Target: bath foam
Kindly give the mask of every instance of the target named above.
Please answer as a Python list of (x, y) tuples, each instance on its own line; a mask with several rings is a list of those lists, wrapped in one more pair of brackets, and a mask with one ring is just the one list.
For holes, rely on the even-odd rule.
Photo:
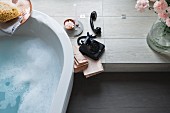
[(0, 56), (0, 61), (2, 62), (0, 65), (0, 92), (5, 93), (5, 99), (0, 101), (0, 112), (6, 113), (8, 112), (3, 112), (9, 105), (12, 107), (16, 106), (17, 102), (16, 101), (19, 96), (21, 98), (18, 107), (19, 105), (17, 112), (12, 112), (15, 113), (47, 113), (49, 110), (52, 100), (53, 95), (56, 90), (58, 84), (61, 67), (59, 65), (58, 57), (54, 50), (43, 42), (41, 39), (37, 38), (30, 40), (26, 40), (28, 39), (32, 39), (29, 37), (25, 38), (21, 37), (14, 37), (12, 38), (16, 38), (21, 41), (19, 41), (11, 39), (4, 41), (0, 42), (0, 44), (7, 47), (6, 50), (9, 52), (3, 51), (0, 47), (0, 51), (2, 54)]

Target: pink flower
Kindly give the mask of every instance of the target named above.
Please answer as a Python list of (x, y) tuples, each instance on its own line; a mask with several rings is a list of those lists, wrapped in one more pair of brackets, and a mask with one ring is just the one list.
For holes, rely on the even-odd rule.
[(163, 12), (158, 13), (158, 16), (164, 20), (166, 20), (168, 16), (168, 15), (165, 11)]
[(169, 28), (170, 26), (170, 18), (167, 18), (166, 20), (166, 24)]
[(147, 0), (138, 0), (135, 7), (138, 11), (142, 12), (146, 10), (145, 9), (149, 6), (149, 1)]
[(162, 12), (166, 10), (168, 6), (167, 2), (164, 0), (160, 0), (155, 2), (153, 8), (154, 6), (154, 10), (158, 13)]

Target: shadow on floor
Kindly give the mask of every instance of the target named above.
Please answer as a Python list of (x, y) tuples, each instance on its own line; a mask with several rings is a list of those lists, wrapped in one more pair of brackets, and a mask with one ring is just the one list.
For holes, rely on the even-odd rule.
[(103, 73), (93, 77), (86, 79), (81, 73), (75, 75), (73, 88), (69, 104), (67, 111), (67, 113), (170, 113), (170, 73)]

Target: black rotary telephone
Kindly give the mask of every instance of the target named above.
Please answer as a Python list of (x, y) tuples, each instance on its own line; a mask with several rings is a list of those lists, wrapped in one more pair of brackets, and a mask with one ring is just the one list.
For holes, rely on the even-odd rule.
[(88, 31), (87, 34), (87, 36), (85, 36), (79, 37), (77, 41), (78, 45), (80, 45), (79, 50), (81, 53), (93, 59), (94, 60), (98, 60), (101, 56), (103, 53), (105, 49), (105, 45), (104, 45), (101, 43), (95, 40), (94, 41), (95, 36), (90, 35)]
[(94, 28), (93, 20), (94, 21), (95, 21), (97, 17), (97, 15), (96, 11), (93, 11), (90, 16), (90, 24), (91, 28), (96, 35), (94, 36), (90, 35), (88, 31), (87, 34), (87, 36), (82, 36), (78, 38), (77, 43), (79, 46), (80, 44), (79, 50), (81, 53), (93, 59), (94, 60), (98, 60), (104, 52), (105, 50), (105, 45), (93, 39), (95, 38), (96, 38), (96, 37), (101, 35), (101, 28), (99, 27)]

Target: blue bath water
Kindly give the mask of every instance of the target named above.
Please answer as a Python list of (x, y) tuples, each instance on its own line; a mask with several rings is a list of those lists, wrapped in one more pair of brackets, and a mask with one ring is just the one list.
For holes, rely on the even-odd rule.
[(46, 113), (49, 111), (52, 100), (53, 95), (57, 87), (60, 73), (61, 73), (61, 68), (59, 65), (58, 57), (54, 50), (40, 39), (39, 38), (25, 37), (20, 36), (20, 37), (16, 36), (16, 37), (9, 38), (5, 38), (1, 37), (0, 42), (0, 113)]

